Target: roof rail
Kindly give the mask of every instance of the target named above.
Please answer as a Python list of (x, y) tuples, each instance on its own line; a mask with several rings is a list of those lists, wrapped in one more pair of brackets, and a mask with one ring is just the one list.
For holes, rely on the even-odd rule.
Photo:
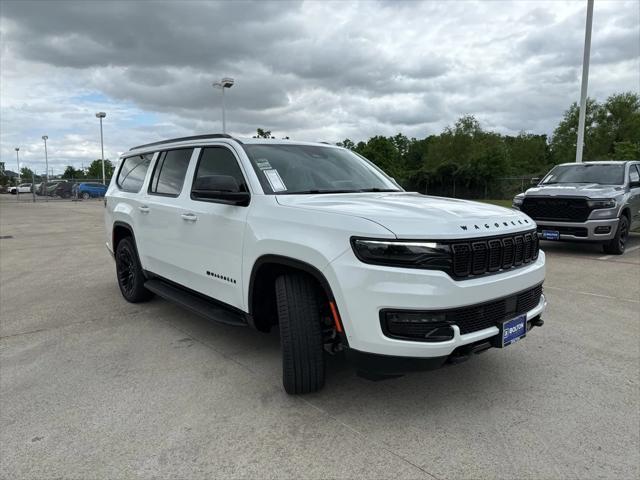
[(148, 147), (155, 146), (172, 143), (196, 140), (201, 140), (221, 138), (226, 138), (233, 139), (239, 142), (239, 140), (235, 139), (231, 135), (225, 134), (206, 134), (202, 135), (175, 138), (141, 145), (137, 146), (131, 148), (130, 151)]

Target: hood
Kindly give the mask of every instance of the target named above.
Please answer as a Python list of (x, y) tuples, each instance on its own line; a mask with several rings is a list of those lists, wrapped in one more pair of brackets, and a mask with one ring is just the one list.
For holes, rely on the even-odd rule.
[(558, 196), (577, 197), (600, 198), (610, 198), (624, 193), (624, 186), (592, 184), (569, 184), (560, 184), (542, 185), (528, 189), (525, 193), (526, 196)]
[(426, 239), (454, 239), (497, 235), (532, 229), (536, 225), (529, 217), (519, 211), (482, 203), (455, 199), (422, 195), (417, 193), (387, 193), (337, 194), (303, 195), (276, 195), (277, 202), (284, 206), (361, 217), (377, 223), (394, 233), (397, 238)]

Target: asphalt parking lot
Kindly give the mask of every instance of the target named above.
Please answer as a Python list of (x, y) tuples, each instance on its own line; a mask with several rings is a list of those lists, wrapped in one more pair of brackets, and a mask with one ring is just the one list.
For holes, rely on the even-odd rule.
[(0, 239), (0, 475), (4, 478), (329, 478), (637, 478), (640, 474), (640, 234), (632, 234), (628, 252), (622, 257), (605, 256), (597, 246), (543, 243), (548, 265), (545, 291), (550, 303), (543, 328), (536, 329), (523, 341), (502, 351), (494, 349), (459, 365), (380, 382), (365, 381), (343, 362), (331, 362), (326, 388), (318, 394), (290, 398), (281, 388), (278, 336), (211, 323), (161, 299), (138, 305), (125, 303), (115, 281), (114, 265), (104, 246), (101, 201), (21, 203), (4, 194), (0, 198), (0, 235), (13, 237)]

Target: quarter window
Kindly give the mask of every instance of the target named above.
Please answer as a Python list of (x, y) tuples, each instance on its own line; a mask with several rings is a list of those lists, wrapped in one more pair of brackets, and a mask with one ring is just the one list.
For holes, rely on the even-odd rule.
[(148, 192), (160, 195), (173, 196), (177, 197), (181, 192), (187, 170), (193, 149), (181, 149), (179, 150), (173, 150), (162, 152), (155, 167), (150, 186)]
[(231, 176), (236, 180), (240, 192), (248, 192), (246, 182), (235, 157), (231, 151), (224, 147), (210, 147), (203, 149), (194, 179), (194, 185), (199, 177), (219, 175)]
[(135, 193), (139, 192), (142, 186), (153, 155), (152, 153), (143, 155), (128, 157), (123, 160), (116, 182), (117, 186), (124, 191)]

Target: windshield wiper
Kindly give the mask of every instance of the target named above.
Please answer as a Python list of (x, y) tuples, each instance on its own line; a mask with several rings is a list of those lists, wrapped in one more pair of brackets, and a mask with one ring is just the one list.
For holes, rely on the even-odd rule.
[(357, 193), (361, 190), (345, 189), (340, 190), (320, 189), (310, 189), (312, 190), (301, 191), (279, 192), (277, 193), (284, 194), (321, 194), (342, 193)]
[(303, 191), (279, 192), (277, 193), (286, 194), (321, 194), (344, 193), (355, 193), (378, 192), (400, 192), (400, 190), (394, 189), (383, 189), (375, 187), (374, 188), (362, 189), (338, 189), (334, 190), (326, 189), (314, 189)]
[(373, 187), (375, 188), (363, 189), (358, 190), (358, 192), (399, 192), (402, 190), (394, 189), (385, 189), (377, 188)]

